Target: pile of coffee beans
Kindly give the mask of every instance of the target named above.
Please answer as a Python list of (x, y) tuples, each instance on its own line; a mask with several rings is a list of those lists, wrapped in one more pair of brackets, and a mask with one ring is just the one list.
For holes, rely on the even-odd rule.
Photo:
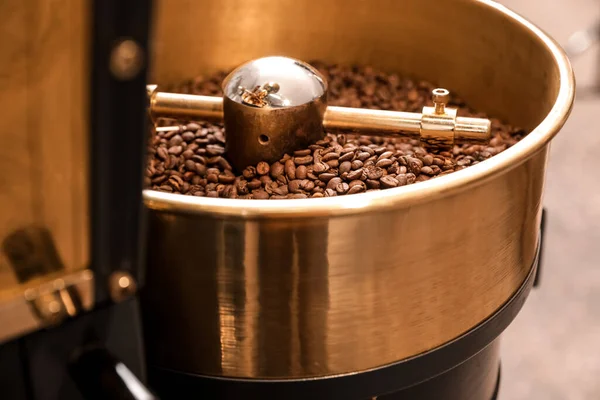
[[(236, 174), (227, 160), (225, 152), (225, 133), (222, 125), (188, 121), (161, 121), (161, 125), (175, 125), (173, 130), (152, 133), (145, 182), (146, 187), (155, 190), (195, 196), (254, 199), (294, 199), (339, 196), (398, 187), (432, 179), (474, 165), (512, 146), (526, 134), (523, 130), (511, 127), (492, 118), (492, 139), (489, 145), (469, 145), (455, 146), (451, 151), (428, 152), (418, 140), (328, 134), (324, 139), (304, 149), (282, 156), (281, 160), (271, 164), (261, 162)], [(329, 83), (329, 105), (421, 112), (423, 105), (431, 105), (430, 96), (434, 85), (378, 71), (371, 67), (332, 65), (315, 62), (311, 63), (324, 74)], [(207, 79), (198, 78), (168, 89), (174, 92), (222, 96), (220, 85), (227, 73), (221, 72)], [(453, 95), (450, 106), (459, 108), (459, 115), (486, 118), (485, 114), (475, 112)]]

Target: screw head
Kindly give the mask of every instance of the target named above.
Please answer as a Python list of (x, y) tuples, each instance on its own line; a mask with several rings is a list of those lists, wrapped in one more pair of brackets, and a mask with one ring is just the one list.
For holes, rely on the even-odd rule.
[(113, 301), (118, 302), (122, 301), (126, 299), (135, 293), (137, 288), (137, 284), (133, 278), (128, 272), (122, 271), (117, 271), (112, 273), (109, 279), (109, 292), (111, 297)]
[(446, 89), (441, 88), (437, 88), (432, 90), (432, 99), (434, 103), (441, 103), (446, 104), (449, 102), (450, 96), (449, 91)]
[(121, 80), (130, 80), (136, 77), (141, 70), (144, 64), (144, 57), (142, 48), (134, 41), (130, 39), (126, 39), (119, 42), (112, 50), (110, 58), (110, 70), (115, 77)]

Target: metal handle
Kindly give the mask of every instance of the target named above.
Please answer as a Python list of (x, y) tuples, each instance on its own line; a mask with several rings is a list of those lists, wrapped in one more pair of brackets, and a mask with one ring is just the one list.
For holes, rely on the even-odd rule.
[(90, 348), (86, 348), (76, 355), (69, 367), (69, 372), (81, 393), (86, 400), (159, 400), (156, 396), (121, 362), (111, 355), (104, 347), (96, 346)]

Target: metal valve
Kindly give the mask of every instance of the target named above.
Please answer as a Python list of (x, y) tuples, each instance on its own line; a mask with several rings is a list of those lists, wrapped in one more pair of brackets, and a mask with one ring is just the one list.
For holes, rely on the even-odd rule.
[(243, 64), (228, 75), (223, 83), (224, 98), (159, 92), (156, 85), (148, 85), (151, 118), (164, 117), (224, 122), (227, 138), (226, 151), (233, 166), (239, 170), (262, 161), (273, 162), (281, 158), (283, 154), (303, 148), (323, 138), (326, 132), (384, 136), (400, 136), (418, 138), (429, 146), (449, 147), (455, 144), (488, 142), (491, 137), (491, 123), (488, 119), (459, 117), (456, 109), (446, 107), (450, 97), (449, 90), (439, 88), (432, 91), (433, 107), (426, 107), (419, 113), (327, 106), (327, 83), (324, 77), (313, 67), (301, 61), (285, 57), (265, 57)]

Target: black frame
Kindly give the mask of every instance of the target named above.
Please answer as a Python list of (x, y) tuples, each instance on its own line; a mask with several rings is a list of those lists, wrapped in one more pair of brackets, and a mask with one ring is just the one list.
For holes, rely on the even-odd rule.
[[(143, 284), (143, 268), (145, 264), (143, 246), (145, 223), (142, 194), (148, 134), (147, 99), (146, 88), (149, 59), (149, 40), (152, 0), (95, 0), (92, 7), (91, 87), (90, 120), (91, 139), (90, 144), (91, 174), (90, 203), (91, 225), (91, 266), (96, 278), (96, 301), (101, 303), (109, 299), (107, 284), (110, 274), (116, 270), (127, 271), (136, 279), (139, 289)], [(132, 39), (141, 47), (144, 57), (144, 64), (136, 76), (128, 80), (121, 80), (112, 74), (109, 67), (112, 48), (123, 39)]]

